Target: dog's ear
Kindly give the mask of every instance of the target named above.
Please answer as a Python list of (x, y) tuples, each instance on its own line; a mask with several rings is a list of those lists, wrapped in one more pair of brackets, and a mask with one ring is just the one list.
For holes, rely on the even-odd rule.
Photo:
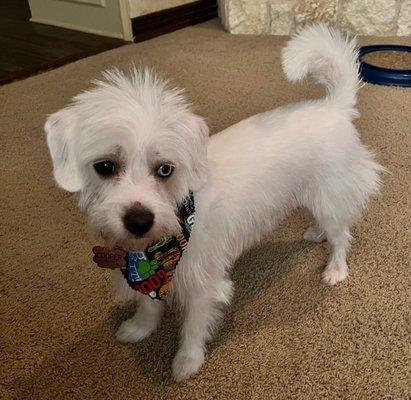
[(71, 192), (76, 192), (81, 190), (82, 184), (78, 168), (76, 164), (74, 148), (75, 117), (73, 111), (69, 109), (63, 109), (49, 116), (44, 127), (47, 138), (47, 142), (52, 159), (54, 171), (54, 176), (57, 183), (61, 188)]

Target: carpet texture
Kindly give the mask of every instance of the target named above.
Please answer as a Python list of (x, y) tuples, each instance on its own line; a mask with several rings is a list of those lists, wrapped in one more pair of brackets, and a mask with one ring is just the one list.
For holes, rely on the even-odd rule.
[[(303, 241), (301, 236), (310, 223), (310, 216), (303, 211), (296, 212), (274, 233), (239, 259), (233, 270), (236, 292), (232, 307), (227, 308), (224, 323), (209, 348), (204, 367), (195, 378), (176, 385), (171, 379), (170, 366), (177, 347), (178, 329), (173, 312), (168, 313), (161, 327), (152, 337), (137, 345), (121, 345), (114, 340), (114, 333), (120, 322), (132, 314), (131, 304), (113, 304), (110, 288), (109, 272), (95, 269), (91, 260), (91, 242), (73, 196), (56, 188), (52, 178), (51, 165), (42, 130), (46, 115), (59, 109), (110, 65), (125, 68), (132, 62), (155, 67), (158, 72), (184, 88), (200, 114), (206, 117), (214, 133), (250, 115), (292, 102), (322, 96), (322, 88), (308, 82), (294, 86), (286, 81), (280, 67), (280, 51), (286, 37), (233, 36), (223, 31), (215, 20), (135, 45), (125, 46), (1, 88), (1, 237), (1, 399), (10, 399), (326, 399), (405, 399), (410, 397), (410, 192), (410, 162), (411, 90), (365, 85), (359, 93), (360, 118), (356, 122), (364, 142), (376, 151), (378, 159), (391, 173), (385, 175), (381, 195), (373, 200), (363, 218), (353, 231), (355, 240), (349, 257), (350, 278), (337, 287), (326, 287), (321, 282), (321, 272), (327, 261), (328, 247)], [(404, 43), (408, 40), (364, 38), (361, 43), (393, 42)]]

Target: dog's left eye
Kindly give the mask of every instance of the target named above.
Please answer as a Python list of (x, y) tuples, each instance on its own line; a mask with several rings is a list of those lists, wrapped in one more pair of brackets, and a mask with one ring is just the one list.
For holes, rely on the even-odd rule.
[(108, 161), (104, 161), (98, 162), (93, 165), (95, 170), (100, 176), (105, 177), (109, 177), (115, 174), (116, 172), (116, 166), (114, 162), (110, 161), (106, 160)]
[(157, 176), (162, 177), (160, 178), (165, 178), (170, 177), (174, 170), (174, 166), (170, 164), (163, 164), (159, 166), (156, 172)]

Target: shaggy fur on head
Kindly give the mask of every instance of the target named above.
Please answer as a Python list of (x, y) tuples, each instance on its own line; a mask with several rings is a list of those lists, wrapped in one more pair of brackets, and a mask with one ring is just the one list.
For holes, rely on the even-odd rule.
[[(178, 381), (187, 378), (197, 372), (203, 363), (206, 341), (210, 339), (221, 311), (221, 305), (229, 303), (233, 289), (229, 274), (230, 268), (241, 253), (278, 225), (293, 208), (303, 206), (310, 210), (316, 222), (304, 235), (306, 239), (318, 242), (327, 239), (331, 247), (330, 259), (323, 273), (323, 282), (334, 285), (344, 280), (348, 274), (346, 258), (350, 240), (350, 228), (360, 215), (370, 196), (378, 192), (380, 166), (375, 162), (372, 154), (362, 145), (351, 119), (358, 113), (355, 107), (359, 79), (355, 42), (344, 39), (339, 32), (317, 24), (294, 36), (283, 51), (283, 68), (290, 81), (297, 81), (310, 73), (327, 88), (327, 96), (323, 99), (289, 105), (248, 118), (210, 138), (204, 120), (193, 113), (180, 91), (171, 88), (148, 71), (133, 71), (130, 78), (116, 70), (105, 73), (105, 81), (97, 82), (95, 87), (75, 97), (72, 104), (49, 117), (45, 126), (49, 148), (53, 160), (55, 181), (64, 189), (77, 193), (81, 208), (87, 213), (92, 230), (109, 245), (135, 250), (145, 249), (150, 242), (160, 239), (164, 233), (177, 233), (179, 224), (174, 210), (191, 189), (194, 193), (196, 208), (195, 224), (190, 241), (172, 281), (170, 301), (179, 306), (183, 316), (180, 348), (173, 362), (173, 375)], [(116, 337), (123, 342), (136, 342), (151, 334), (159, 324), (164, 304), (130, 292), (140, 302), (136, 315), (120, 326)], [(124, 214), (135, 203), (151, 211), (154, 216), (153, 226), (143, 236), (129, 233), (124, 223)], [(116, 165), (116, 175), (104, 178), (95, 171), (94, 164), (107, 160)], [(156, 171), (160, 164), (174, 165), (174, 172), (166, 179), (160, 179)]]
[[(208, 129), (202, 118), (193, 114), (181, 90), (168, 88), (167, 83), (158, 79), (153, 73), (147, 70), (142, 72), (134, 69), (129, 77), (117, 70), (108, 71), (104, 75), (105, 81), (97, 81), (94, 88), (76, 96), (71, 105), (49, 117), (45, 126), (49, 148), (53, 158), (55, 180), (64, 189), (78, 193), (80, 207), (87, 212), (92, 230), (106, 240), (108, 244), (134, 248), (140, 248), (167, 232), (175, 232), (179, 227), (175, 214), (176, 205), (186, 196), (189, 190), (198, 190), (206, 181), (206, 154)], [(148, 235), (142, 239), (136, 239), (125, 230), (121, 219), (126, 208), (133, 202), (139, 202), (153, 211), (156, 217), (156, 223)], [(116, 162), (121, 170), (119, 177), (103, 180), (93, 171), (93, 163), (107, 159)], [(172, 161), (178, 172), (164, 184), (159, 184), (152, 174), (154, 168), (163, 161)]]

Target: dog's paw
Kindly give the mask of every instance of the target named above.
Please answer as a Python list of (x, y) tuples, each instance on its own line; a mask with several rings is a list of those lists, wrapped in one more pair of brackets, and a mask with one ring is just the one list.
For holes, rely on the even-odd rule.
[(335, 285), (345, 280), (348, 275), (348, 270), (346, 266), (340, 267), (342, 266), (335, 265), (333, 266), (327, 266), (323, 273), (323, 282), (328, 285)]
[(172, 366), (172, 372), (174, 379), (178, 382), (187, 379), (193, 375), (198, 372), (204, 362), (204, 354), (203, 350), (189, 351), (180, 349), (177, 353), (173, 361)]
[(317, 243), (320, 243), (326, 240), (326, 236), (324, 232), (317, 226), (313, 225), (308, 228), (304, 234), (303, 237), (305, 240)]
[(149, 336), (153, 332), (155, 328), (152, 327), (140, 322), (134, 317), (123, 322), (120, 326), (116, 334), (116, 338), (119, 342), (124, 343), (136, 343)]

